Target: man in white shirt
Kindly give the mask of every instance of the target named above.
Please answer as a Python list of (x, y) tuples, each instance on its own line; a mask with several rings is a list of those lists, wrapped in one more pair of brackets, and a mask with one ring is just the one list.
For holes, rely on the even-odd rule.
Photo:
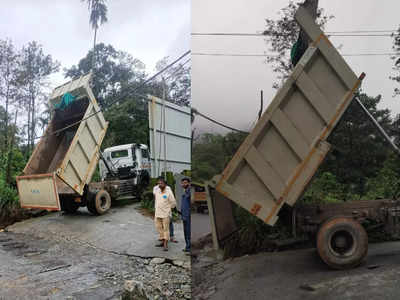
[(162, 243), (156, 245), (156, 247), (164, 247), (164, 251), (168, 251), (168, 242), (170, 238), (169, 228), (171, 211), (176, 205), (176, 201), (172, 191), (170, 187), (166, 185), (166, 180), (162, 177), (158, 177), (158, 185), (154, 187), (153, 192), (155, 199), (155, 221), (156, 227), (159, 233), (159, 237)]

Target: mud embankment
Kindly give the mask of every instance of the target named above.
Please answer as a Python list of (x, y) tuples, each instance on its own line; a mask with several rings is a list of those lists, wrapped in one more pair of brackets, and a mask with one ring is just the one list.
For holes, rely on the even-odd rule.
[(30, 209), (24, 209), (18, 206), (13, 206), (9, 207), (4, 207), (0, 209), (0, 231), (8, 226), (13, 224), (30, 218), (37, 217), (47, 214), (48, 212), (44, 210)]

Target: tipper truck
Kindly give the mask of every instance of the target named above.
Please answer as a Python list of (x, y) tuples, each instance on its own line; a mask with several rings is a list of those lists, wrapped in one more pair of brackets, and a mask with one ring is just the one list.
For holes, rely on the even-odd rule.
[[(111, 207), (111, 199), (128, 194), (133, 195), (137, 194), (138, 190), (137, 168), (141, 168), (141, 182), (146, 183), (150, 179), (144, 175), (149, 174), (150, 166), (141, 164), (141, 157), (130, 158), (129, 164), (129, 176), (121, 176), (127, 168), (113, 168), (107, 160), (102, 158), (100, 148), (108, 126), (94, 96), (90, 86), (91, 72), (54, 89), (49, 99), (53, 111), (51, 121), (34, 150), (21, 176), (17, 176), (17, 184), (21, 206), (25, 208), (35, 208), (58, 211), (74, 212), (81, 206), (86, 206), (92, 214), (103, 214)], [(108, 172), (107, 178), (100, 182), (90, 183), (99, 159), (103, 159), (102, 166), (107, 166)], [(147, 147), (131, 144), (130, 148), (135, 149), (146, 148), (142, 151), (147, 153)]]
[[(267, 224), (274, 225), (278, 218), (278, 214), (284, 205), (293, 206), (302, 195), (305, 189), (332, 146), (326, 141), (352, 101), (360, 85), (364, 75), (357, 77), (323, 32), (304, 8), (299, 8), (295, 16), (296, 21), (308, 36), (311, 42), (308, 48), (252, 131), (247, 137), (226, 167), (222, 174), (214, 179), (214, 201), (222, 201), (221, 198), (229, 199), (247, 210)], [(359, 223), (372, 216), (387, 224), (397, 216), (398, 203), (394, 201), (373, 201), (330, 206), (320, 209), (308, 209), (308, 230), (316, 235), (316, 245), (319, 255), (325, 263), (334, 268), (347, 268), (357, 266), (367, 254), (368, 244), (367, 232)], [(228, 205), (215, 203), (214, 209), (211, 213), (220, 235), (229, 228), (234, 228), (231, 221), (221, 219), (227, 211)], [(398, 150), (394, 144), (388, 139), (391, 144)]]

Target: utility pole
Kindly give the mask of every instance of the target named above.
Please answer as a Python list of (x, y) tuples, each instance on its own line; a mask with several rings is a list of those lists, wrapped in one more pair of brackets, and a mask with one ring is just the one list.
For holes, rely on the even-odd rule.
[(260, 108), (258, 116), (258, 119), (260, 119), (262, 115), (263, 107), (263, 90), (261, 90), (260, 93), (260, 99), (261, 103), (260, 104)]
[(165, 103), (167, 92), (167, 87), (166, 82), (164, 77), (162, 77), (163, 94), (162, 111), (163, 116), (162, 121), (163, 119), (163, 126), (162, 124), (163, 129), (164, 145), (164, 175), (166, 180), (167, 165), (166, 160), (166, 130), (165, 126), (166, 122), (165, 121), (166, 117), (165, 112)]
[(158, 177), (157, 158), (157, 153), (156, 148), (157, 150), (156, 139), (156, 124), (155, 120), (156, 114), (156, 107), (155, 98), (153, 95), (152, 99), (150, 113), (151, 118), (152, 134), (151, 139), (153, 146), (152, 153), (154, 160), (154, 166), (152, 166), (152, 168), (154, 171), (153, 175), (156, 179)]

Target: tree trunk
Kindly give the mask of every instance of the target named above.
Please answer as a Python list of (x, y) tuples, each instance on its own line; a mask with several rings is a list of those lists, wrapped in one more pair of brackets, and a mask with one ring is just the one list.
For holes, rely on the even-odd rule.
[(35, 141), (35, 129), (36, 125), (35, 114), (35, 98), (33, 94), (32, 97), (32, 121), (31, 125), (32, 129), (31, 134), (31, 149), (33, 152)]
[(30, 149), (30, 144), (31, 138), (30, 140), (31, 126), (31, 101), (29, 98), (28, 105), (28, 116), (27, 133), (27, 142), (26, 153), (26, 157), (30, 156), (29, 155)]
[(13, 132), (11, 136), (10, 146), (8, 151), (8, 155), (6, 173), (6, 182), (7, 184), (11, 184), (12, 182), (11, 170), (12, 170), (13, 150), (15, 141), (16, 130), (17, 126), (17, 120), (18, 108), (15, 113), (14, 124), (14, 128)]
[(7, 84), (6, 94), (5, 101), (6, 99), (5, 112), (5, 143), (4, 148), (6, 152), (8, 148), (8, 119), (9, 101), (9, 85)]
[(97, 32), (97, 28), (95, 28), (94, 31), (94, 37), (93, 50), (92, 65), (92, 70), (94, 70), (96, 61), (96, 44)]

